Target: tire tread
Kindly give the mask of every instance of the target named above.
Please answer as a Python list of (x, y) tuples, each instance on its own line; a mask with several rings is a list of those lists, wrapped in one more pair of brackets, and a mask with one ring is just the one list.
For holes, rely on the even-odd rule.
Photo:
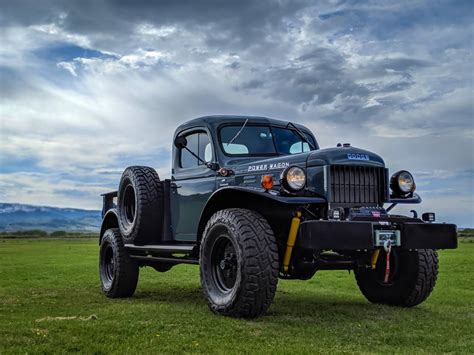
[(437, 251), (429, 249), (421, 249), (414, 251), (410, 251), (411, 255), (411, 263), (414, 270), (407, 270), (413, 273), (410, 277), (409, 282), (404, 283), (404, 287), (396, 285), (391, 286), (387, 286), (391, 292), (387, 295), (387, 290), (371, 281), (368, 276), (371, 270), (356, 270), (355, 275), (358, 286), (365, 298), (373, 303), (387, 304), (396, 306), (407, 307), (412, 307), (421, 303), (427, 299), (434, 289), (437, 279), (439, 264)]
[[(101, 243), (110, 242), (114, 251), (116, 263), (116, 272), (114, 276), (114, 280), (110, 289), (105, 289), (102, 283), (102, 289), (108, 298), (125, 298), (133, 296), (137, 286), (139, 275), (139, 267), (137, 263), (131, 259), (129, 257), (124, 245), (119, 228), (114, 228), (106, 231)], [(113, 235), (109, 238), (110, 233)]]
[[(208, 296), (210, 309), (217, 313), (237, 317), (253, 318), (264, 314), (271, 305), (277, 289), (279, 263), (277, 246), (273, 232), (269, 224), (262, 216), (251, 210), (233, 208), (219, 211), (212, 216), (208, 222), (204, 232), (204, 238), (201, 244), (201, 259), (204, 254), (203, 249), (206, 244), (206, 238), (210, 229), (217, 223), (224, 223), (230, 227), (234, 235), (238, 236), (237, 240), (242, 250), (242, 280), (240, 294), (231, 305), (221, 306), (214, 304)], [(206, 290), (205, 277), (201, 267), (201, 277), (203, 289)]]
[[(119, 195), (118, 202), (122, 201), (120, 197), (122, 184), (125, 179), (130, 179), (133, 183), (137, 200), (137, 205), (134, 227), (129, 231), (125, 228), (121, 217), (119, 219), (120, 230), (125, 241), (129, 243), (141, 244), (145, 244), (152, 241), (162, 231), (163, 223), (163, 210), (164, 188), (157, 173), (154, 168), (143, 166), (130, 166), (123, 173), (119, 189)], [(120, 202), (118, 206), (119, 212), (119, 216), (122, 216), (120, 209), (122, 208)]]

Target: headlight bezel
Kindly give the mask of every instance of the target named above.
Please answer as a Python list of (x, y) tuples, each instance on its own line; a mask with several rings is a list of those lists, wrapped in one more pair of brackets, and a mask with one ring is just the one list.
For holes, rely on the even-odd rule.
[[(302, 191), (306, 187), (307, 181), (307, 176), (306, 171), (302, 168), (298, 166), (294, 165), (288, 167), (282, 172), (281, 177), (281, 184), (287, 192), (296, 193)], [(298, 180), (292, 180), (288, 178), (290, 173), (295, 170), (296, 170), (300, 172), (304, 178), (300, 180), (300, 187), (296, 182), (296, 186), (294, 182)], [(295, 175), (294, 173), (291, 175)]]
[[(390, 183), (390, 187), (393, 193), (397, 196), (401, 196), (405, 197), (411, 195), (415, 192), (416, 188), (416, 184), (413, 175), (409, 171), (405, 170), (400, 170), (395, 173), (391, 176)], [(403, 185), (407, 180), (411, 180), (411, 185)]]

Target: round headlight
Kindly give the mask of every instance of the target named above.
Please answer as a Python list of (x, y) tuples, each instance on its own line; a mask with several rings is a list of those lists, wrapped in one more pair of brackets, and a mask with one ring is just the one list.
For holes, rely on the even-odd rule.
[(397, 172), (391, 177), (390, 186), (393, 192), (397, 194), (406, 195), (415, 191), (416, 187), (412, 174), (407, 171), (402, 170), (402, 171)]
[(283, 172), (282, 181), (285, 188), (291, 191), (300, 191), (305, 187), (306, 183), (306, 175), (304, 170), (298, 167), (294, 166), (289, 168)]

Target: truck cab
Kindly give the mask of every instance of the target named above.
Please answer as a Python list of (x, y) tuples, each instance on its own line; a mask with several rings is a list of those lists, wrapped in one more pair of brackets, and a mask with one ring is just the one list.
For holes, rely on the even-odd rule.
[[(297, 126), (300, 131), (304, 133), (312, 146), (305, 142), (288, 122), (259, 117), (231, 116), (211, 116), (193, 120), (177, 128), (174, 139), (185, 138), (187, 142), (186, 149), (173, 145), (172, 160), (172, 188), (171, 195), (172, 225), (176, 240), (187, 241), (196, 241), (198, 236), (200, 217), (213, 193), (222, 188), (239, 186), (251, 188), (261, 188), (260, 177), (266, 173), (263, 169), (264, 164), (249, 164), (261, 161), (273, 161), (268, 167), (278, 184), (278, 174), (288, 166), (290, 159), (280, 157), (296, 155), (318, 149), (316, 140), (311, 132), (303, 126)], [(301, 155), (298, 159), (291, 158), (295, 163), (303, 163), (304, 159)], [(197, 152), (198, 158), (189, 152)], [(226, 170), (228, 174), (221, 173)]]
[(178, 127), (173, 138), (171, 178), (162, 181), (153, 168), (133, 166), (124, 171), (117, 191), (104, 194), (103, 221), (100, 237), (100, 272), (103, 292), (110, 297), (131, 296), (135, 291), (140, 267), (149, 266), (163, 273), (179, 263), (196, 264), (200, 266), (202, 287), (211, 310), (219, 314), (241, 317), (254, 317), (264, 314), (272, 302), (278, 278), (307, 280), (321, 270), (353, 270), (360, 289), (369, 301), (402, 306), (414, 306), (425, 300), (431, 292), (438, 272), (437, 249), (457, 248), (456, 225), (435, 223), (435, 213), (427, 212), (422, 215), (404, 216), (389, 213), (399, 204), (418, 204), (423, 201), (417, 193), (413, 175), (404, 170), (391, 174), (380, 155), (346, 144), (321, 150), (314, 135), (308, 128), (291, 122), (252, 116), (207, 116), (192, 120)]

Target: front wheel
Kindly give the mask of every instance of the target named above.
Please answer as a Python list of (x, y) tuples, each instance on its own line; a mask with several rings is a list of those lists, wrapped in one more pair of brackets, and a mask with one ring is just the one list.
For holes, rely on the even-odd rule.
[(139, 265), (129, 257), (125, 248), (118, 228), (114, 228), (106, 230), (101, 241), (99, 256), (99, 273), (103, 292), (107, 297), (114, 298), (118, 298), (131, 297), (134, 293), (137, 285), (139, 273)]
[(405, 307), (412, 307), (418, 305), (428, 298), (432, 291), (436, 282), (438, 271), (438, 256), (436, 251), (430, 249), (410, 250), (393, 249), (391, 255), (390, 261), (391, 267), (391, 272), (387, 283), (384, 279), (386, 260), (386, 254), (381, 251), (375, 270), (360, 268), (355, 270), (355, 276), (359, 287), (362, 293), (370, 302)]
[(243, 209), (227, 209), (216, 212), (210, 219), (205, 229), (200, 251), (200, 270), (202, 287), (212, 311), (218, 314), (236, 317), (254, 318), (264, 314), (272, 303), (277, 287), (279, 266), (277, 244), (272, 230), (267, 221), (260, 215), (252, 211)]

